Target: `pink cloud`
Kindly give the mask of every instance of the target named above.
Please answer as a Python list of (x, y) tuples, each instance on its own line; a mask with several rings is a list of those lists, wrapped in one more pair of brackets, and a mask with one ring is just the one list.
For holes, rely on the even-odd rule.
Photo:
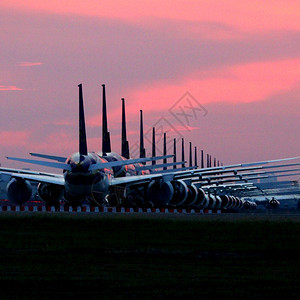
[(0, 85), (0, 91), (20, 91), (24, 89), (20, 88), (19, 88), (15, 86), (8, 86)]
[(188, 90), (201, 104), (205, 104), (213, 102), (228, 102), (235, 103), (260, 101), (272, 95), (289, 89), (296, 85), (299, 79), (298, 76), (300, 69), (300, 59), (292, 59), (290, 60), (251, 63), (225, 68), (212, 72), (212, 77), (201, 79), (202, 73), (196, 73), (188, 75), (185, 79), (180, 82), (172, 83), (161, 81), (150, 86), (143, 86), (133, 91), (130, 97), (133, 101), (128, 106), (127, 111), (135, 112), (138, 102), (142, 108), (148, 111), (160, 111), (167, 110)]
[(0, 135), (1, 145), (3, 146), (22, 147), (26, 145), (28, 145), (28, 141), (30, 134), (30, 132), (28, 131), (0, 131)]
[(92, 127), (98, 127), (102, 125), (102, 115), (100, 113), (100, 106), (99, 109), (99, 114), (97, 114), (91, 117), (88, 117), (86, 120), (87, 126)]
[(45, 63), (39, 62), (21, 62), (16, 65), (22, 67), (27, 67), (38, 66), (43, 64)]
[(50, 122), (45, 122), (42, 124), (48, 125), (46, 124), (51, 124), (59, 126), (75, 126), (78, 124), (74, 122), (76, 121), (62, 120), (58, 120), (60, 121), (56, 121), (49, 123)]
[(200, 2), (197, 0), (190, 0), (187, 6), (186, 2), (180, 0), (166, 1), (155, 0), (151, 1), (141, 1), (129, 0), (125, 2), (120, 0), (101, 2), (94, 0), (85, 1), (75, 0), (70, 5), (68, 0), (56, 0), (43, 2), (34, 0), (29, 0), (25, 2), (21, 0), (12, 0), (1, 5), (2, 7), (22, 9), (22, 10), (60, 14), (67, 14), (103, 17), (126, 20), (132, 22), (147, 23), (156, 26), (150, 20), (152, 17), (200, 22), (212, 22), (225, 23), (245, 31), (254, 30), (260, 30), (295, 29), (299, 29), (299, 19), (300, 3), (296, 1), (286, 1), (278, 0), (270, 1), (248, 0), (244, 1), (234, 0), (219, 0), (218, 2), (210, 1)]
[(74, 140), (68, 132), (63, 130), (60, 130), (60, 131), (53, 133), (48, 136), (47, 137), (47, 142), (45, 143), (44, 141), (40, 143), (38, 142), (33, 145), (34, 149), (29, 150), (28, 152), (32, 152), (37, 151), (42, 153), (55, 154), (60, 154), (68, 156), (72, 153), (77, 151), (77, 144), (78, 142)]

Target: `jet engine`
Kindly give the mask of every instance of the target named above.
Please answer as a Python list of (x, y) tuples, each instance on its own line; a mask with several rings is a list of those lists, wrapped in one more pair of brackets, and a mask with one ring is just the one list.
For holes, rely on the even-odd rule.
[(229, 196), (225, 195), (221, 195), (220, 197), (222, 202), (221, 204), (221, 208), (225, 209), (229, 208), (232, 202), (231, 198)]
[(230, 196), (232, 200), (232, 204), (231, 209), (237, 209), (238, 205), (239, 207), (239, 202), (237, 198), (233, 196)]
[(194, 206), (197, 201), (198, 195), (198, 191), (197, 187), (193, 184), (191, 184), (187, 186), (188, 188), (188, 196), (184, 204), (188, 206)]
[(210, 194), (208, 195), (209, 201), (209, 203), (207, 207), (209, 209), (214, 209), (216, 205), (217, 201), (215, 196)]
[(200, 207), (201, 209), (205, 209), (209, 207), (210, 200), (209, 195), (205, 194), (201, 202)]
[(243, 202), (239, 197), (235, 197), (237, 201), (238, 205), (237, 203), (236, 209), (239, 209), (243, 207)]
[(248, 210), (251, 209), (256, 209), (256, 205), (257, 206), (255, 202), (250, 201), (246, 200), (243, 205), (244, 208)]
[(181, 180), (173, 180), (175, 181), (171, 181), (172, 187), (173, 185), (174, 192), (173, 196), (169, 204), (173, 206), (179, 206), (184, 204), (188, 197), (189, 190), (185, 182)]
[(169, 204), (174, 194), (174, 190), (173, 185), (168, 181), (158, 180), (154, 180), (149, 183), (147, 190), (147, 198), (149, 202), (153, 205), (157, 207), (161, 207), (165, 206)]
[(37, 189), (38, 194), (41, 199), (48, 205), (51, 206), (55, 206), (59, 205), (60, 200), (62, 199), (64, 190), (63, 187), (52, 184), (43, 183), (39, 183)]
[(221, 196), (215, 196), (216, 200), (216, 203), (214, 209), (221, 209), (222, 205), (222, 201), (220, 197)]
[(278, 208), (280, 206), (280, 202), (276, 199), (273, 197), (270, 201), (269, 199), (267, 206), (271, 208)]
[(209, 204), (209, 198), (207, 194), (205, 194), (204, 190), (200, 188), (198, 190), (198, 198), (196, 203), (195, 204), (196, 207), (202, 209), (207, 208)]
[(228, 195), (226, 195), (228, 198), (228, 203), (226, 208), (228, 209), (232, 209), (233, 208), (235, 204), (235, 200), (232, 196)]
[(195, 203), (192, 205), (197, 208), (203, 207), (202, 206), (203, 202), (205, 198), (205, 193), (203, 189), (199, 188), (198, 189), (198, 196)]
[(21, 205), (30, 200), (32, 193), (32, 187), (29, 181), (25, 180), (21, 178), (12, 178), (8, 183), (6, 188), (8, 200), (16, 204)]

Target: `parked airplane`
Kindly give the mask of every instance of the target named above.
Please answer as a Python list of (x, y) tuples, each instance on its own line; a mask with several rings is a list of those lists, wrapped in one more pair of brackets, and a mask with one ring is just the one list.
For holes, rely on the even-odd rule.
[(117, 178), (114, 178), (112, 167), (122, 167), (128, 165), (155, 160), (163, 159), (164, 157), (130, 159), (126, 160), (108, 161), (94, 152), (88, 152), (87, 145), (83, 103), (82, 85), (80, 83), (79, 88), (79, 152), (72, 155), (63, 163), (63, 157), (37, 154), (36, 155), (47, 159), (57, 160), (57, 162), (7, 157), (8, 159), (61, 169), (63, 170), (63, 175), (30, 171), (26, 171), (4, 168), (0, 168), (1, 174), (9, 174), (12, 178), (7, 186), (7, 193), (8, 199), (20, 204), (25, 202), (31, 197), (31, 189), (30, 180), (39, 182), (38, 192), (41, 198), (49, 204), (57, 204), (63, 193), (66, 201), (74, 206), (81, 204), (87, 197), (91, 203), (97, 205), (103, 205), (105, 198), (108, 194), (110, 186), (118, 184)]
[[(170, 195), (167, 198), (167, 203), (176, 205), (196, 202), (189, 197), (196, 198), (198, 194), (197, 189), (193, 183), (187, 183), (179, 178), (178, 174), (176, 179), (166, 183), (164, 178), (159, 178), (151, 182), (147, 181), (143, 183), (131, 183), (126, 185), (126, 197), (122, 196), (124, 195), (125, 184), (116, 188), (121, 191), (119, 198), (113, 197), (117, 194), (115, 186), (110, 186), (109, 200), (110, 204), (114, 205), (122, 203), (124, 205), (136, 205), (140, 206), (149, 205), (161, 205), (166, 203), (166, 195)], [(105, 86), (103, 83), (102, 128), (102, 152), (97, 153), (102, 157), (109, 161), (122, 161), (129, 158), (129, 144), (126, 135), (125, 106), (125, 101), (122, 97), (122, 141), (121, 145), (122, 155), (111, 151), (110, 134), (108, 130), (106, 106), (106, 95)], [(191, 142), (190, 147), (189, 167), (185, 167), (185, 161), (180, 162), (176, 162), (176, 140), (174, 140), (174, 163), (166, 163), (166, 161), (162, 164), (156, 165), (154, 159), (151, 166), (146, 166), (142, 164), (126, 165), (117, 167), (113, 167), (114, 177), (119, 177), (132, 176), (138, 174), (149, 174), (149, 170), (153, 174), (174, 173), (167, 170), (167, 166), (172, 166), (176, 168), (176, 165), (182, 164), (182, 168), (176, 169), (176, 172), (186, 170), (194, 169), (195, 166), (191, 167), (192, 163)], [(145, 157), (144, 139), (143, 132), (143, 114), (140, 110), (140, 158)], [(51, 159), (55, 159), (59, 161), (64, 162), (67, 158), (60, 157), (56, 157), (40, 154), (31, 153), (31, 155)], [(155, 157), (155, 128), (153, 128), (152, 157)], [(164, 133), (164, 153), (166, 156), (166, 133)], [(182, 158), (184, 161), (184, 139), (182, 139)], [(197, 154), (195, 150), (195, 163), (197, 160)], [(164, 189), (168, 190), (165, 193), (160, 192)], [(203, 152), (202, 154), (202, 166), (203, 164)], [(193, 175), (188, 172), (187, 176)], [(163, 167), (163, 171), (158, 169)], [(185, 175), (181, 175), (183, 180)]]
[[(142, 129), (143, 123), (141, 111), (141, 131), (140, 135), (141, 143), (141, 160), (128, 160), (125, 156), (129, 156), (128, 142), (126, 138), (125, 107), (123, 98), (122, 101), (122, 152), (123, 156), (111, 151), (110, 135), (108, 131), (107, 121), (105, 85), (102, 85), (103, 89), (103, 106), (102, 129), (103, 127), (102, 136), (102, 152), (97, 153), (98, 156), (108, 162), (115, 163), (112, 167), (114, 178), (132, 176), (138, 174), (150, 174), (145, 165), (138, 162), (145, 162), (149, 160), (144, 158), (145, 149), (143, 147), (143, 133)], [(46, 184), (40, 184), (39, 186), (38, 193), (42, 199), (46, 201), (48, 204), (58, 203), (57, 199), (62, 198), (62, 189), (58, 186)], [(63, 163), (68, 160), (68, 158), (59, 156), (48, 155), (36, 153), (29, 153), (33, 156), (58, 161), (59, 163)], [(61, 164), (23, 159), (14, 159), (21, 161), (34, 163), (42, 165), (58, 167), (63, 166)], [(9, 190), (8, 195), (12, 199), (11, 191), (16, 191), (15, 185), (11, 185), (12, 181), (8, 186)], [(152, 158), (152, 161), (172, 157), (172, 155)], [(128, 188), (127, 197), (134, 197)], [(80, 85), (80, 98), (82, 98), (82, 88)], [(114, 201), (114, 205), (118, 203), (110, 197), (110, 201)], [(110, 185), (110, 189), (111, 191), (115, 185)], [(27, 189), (29, 195), (29, 186), (27, 183)], [(97, 189), (95, 189), (92, 194), (95, 195)], [(100, 198), (102, 199), (104, 195), (99, 194)], [(69, 197), (65, 195), (67, 201)], [(81, 120), (81, 124), (85, 124)], [(26, 194), (24, 190), (22, 194)], [(86, 191), (82, 191), (83, 195)], [(113, 191), (110, 195), (114, 195)], [(97, 203), (101, 203), (101, 201), (97, 201)], [(84, 133), (84, 130), (79, 131)], [(124, 183), (123, 185), (123, 191), (124, 189)], [(26, 200), (28, 197), (24, 197)], [(21, 200), (17, 200), (19, 203)], [(65, 194), (68, 189), (66, 189)]]
[[(106, 101), (104, 101), (103, 118), (103, 143), (102, 148), (104, 156), (87, 152), (87, 145), (83, 106), (82, 86), (79, 84), (79, 152), (72, 155), (65, 161), (64, 157), (31, 153), (32, 155), (56, 161), (44, 161), (16, 158), (8, 158), (14, 160), (62, 169), (64, 175), (19, 170), (4, 168), (0, 168), (1, 174), (10, 174), (12, 178), (7, 187), (8, 197), (18, 203), (24, 203), (31, 194), (30, 181), (39, 182), (38, 192), (41, 198), (49, 205), (57, 204), (63, 195), (68, 203), (75, 206), (81, 204), (83, 200), (88, 199), (92, 205), (104, 205), (109, 192), (112, 187), (120, 186), (125, 187), (125, 197), (136, 196), (136, 191), (144, 193), (140, 196), (148, 200), (148, 203), (154, 206), (179, 206), (183, 205), (199, 207), (213, 207), (217, 203), (227, 203), (228, 208), (230, 201), (225, 197), (223, 202), (221, 197), (206, 194), (201, 187), (197, 187), (193, 181), (194, 176), (203, 182), (202, 177), (206, 180), (208, 176), (218, 185), (227, 176), (223, 174), (231, 172), (236, 175), (241, 172), (250, 170), (251, 168), (260, 169), (262, 165), (272, 162), (279, 162), (296, 158), (290, 158), (278, 160), (204, 168), (202, 169), (180, 171), (179, 169), (163, 170), (157, 173), (137, 175), (121, 170), (127, 166), (139, 164), (140, 168), (147, 168), (139, 163), (166, 158), (166, 156), (160, 157), (145, 158), (142, 138), (140, 143), (141, 151), (140, 159), (125, 159), (125, 148), (122, 157), (111, 152), (109, 133), (107, 129), (106, 106)], [(241, 206), (241, 201), (231, 199), (231, 204), (235, 207)], [(105, 86), (103, 86), (103, 99), (105, 99)], [(123, 135), (122, 141), (128, 141)], [(239, 185), (244, 188), (247, 184)]]

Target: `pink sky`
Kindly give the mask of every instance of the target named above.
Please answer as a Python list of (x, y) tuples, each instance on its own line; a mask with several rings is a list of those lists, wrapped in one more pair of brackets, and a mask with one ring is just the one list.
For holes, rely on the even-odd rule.
[[(101, 84), (105, 83), (107, 87), (109, 125), (114, 151), (120, 152), (120, 127), (121, 97), (126, 99), (128, 136), (131, 147), (137, 146), (138, 138), (139, 110), (143, 108), (146, 131), (158, 122), (157, 126), (163, 125), (169, 132), (169, 138), (186, 136), (186, 149), (189, 141), (226, 163), (235, 163), (300, 155), (299, 131), (300, 127), (300, 2), (275, 0), (269, 1), (239, 1), (231, 0), (209, 1), (81, 1), (11, 1), (0, 2), (1, 47), (0, 70), (0, 136), (1, 142), (0, 161), (3, 166), (21, 166), (5, 159), (6, 155), (28, 157), (28, 152), (39, 152), (66, 156), (77, 151), (78, 84), (83, 83), (89, 151), (100, 151), (101, 125)], [(179, 109), (185, 109), (189, 114), (194, 113), (187, 107), (186, 91), (192, 96), (195, 105), (204, 108), (197, 114), (185, 120), (176, 117)]]

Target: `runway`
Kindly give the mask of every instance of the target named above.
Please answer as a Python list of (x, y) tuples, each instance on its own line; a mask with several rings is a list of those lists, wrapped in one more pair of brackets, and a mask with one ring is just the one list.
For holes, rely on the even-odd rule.
[(95, 207), (85, 206), (81, 207), (61, 206), (57, 208), (53, 206), (52, 207), (42, 206), (13, 206), (7, 205), (9, 206), (0, 206), (0, 212), (4, 211), (27, 212), (71, 212), (75, 212), (79, 213), (83, 212), (90, 213), (88, 212), (95, 213), (147, 213), (184, 214), (220, 214), (222, 210), (210, 210), (188, 209), (166, 208), (136, 208), (114, 207)]
[(283, 222), (287, 221), (292, 222), (300, 222), (300, 212), (298, 211), (273, 210), (265, 211), (222, 212), (221, 210), (216, 211), (212, 210), (197, 210), (175, 209), (161, 209), (155, 208), (149, 209), (134, 208), (98, 207), (79, 207), (74, 209), (71, 207), (64, 207), (62, 206), (57, 209), (55, 207), (37, 206), (0, 206), (0, 217), (30, 217), (35, 216), (48, 218), (46, 217), (72, 218), (103, 219), (107, 218), (126, 219), (154, 219), (197, 221), (202, 221), (233, 222), (247, 221), (255, 222), (270, 221)]

